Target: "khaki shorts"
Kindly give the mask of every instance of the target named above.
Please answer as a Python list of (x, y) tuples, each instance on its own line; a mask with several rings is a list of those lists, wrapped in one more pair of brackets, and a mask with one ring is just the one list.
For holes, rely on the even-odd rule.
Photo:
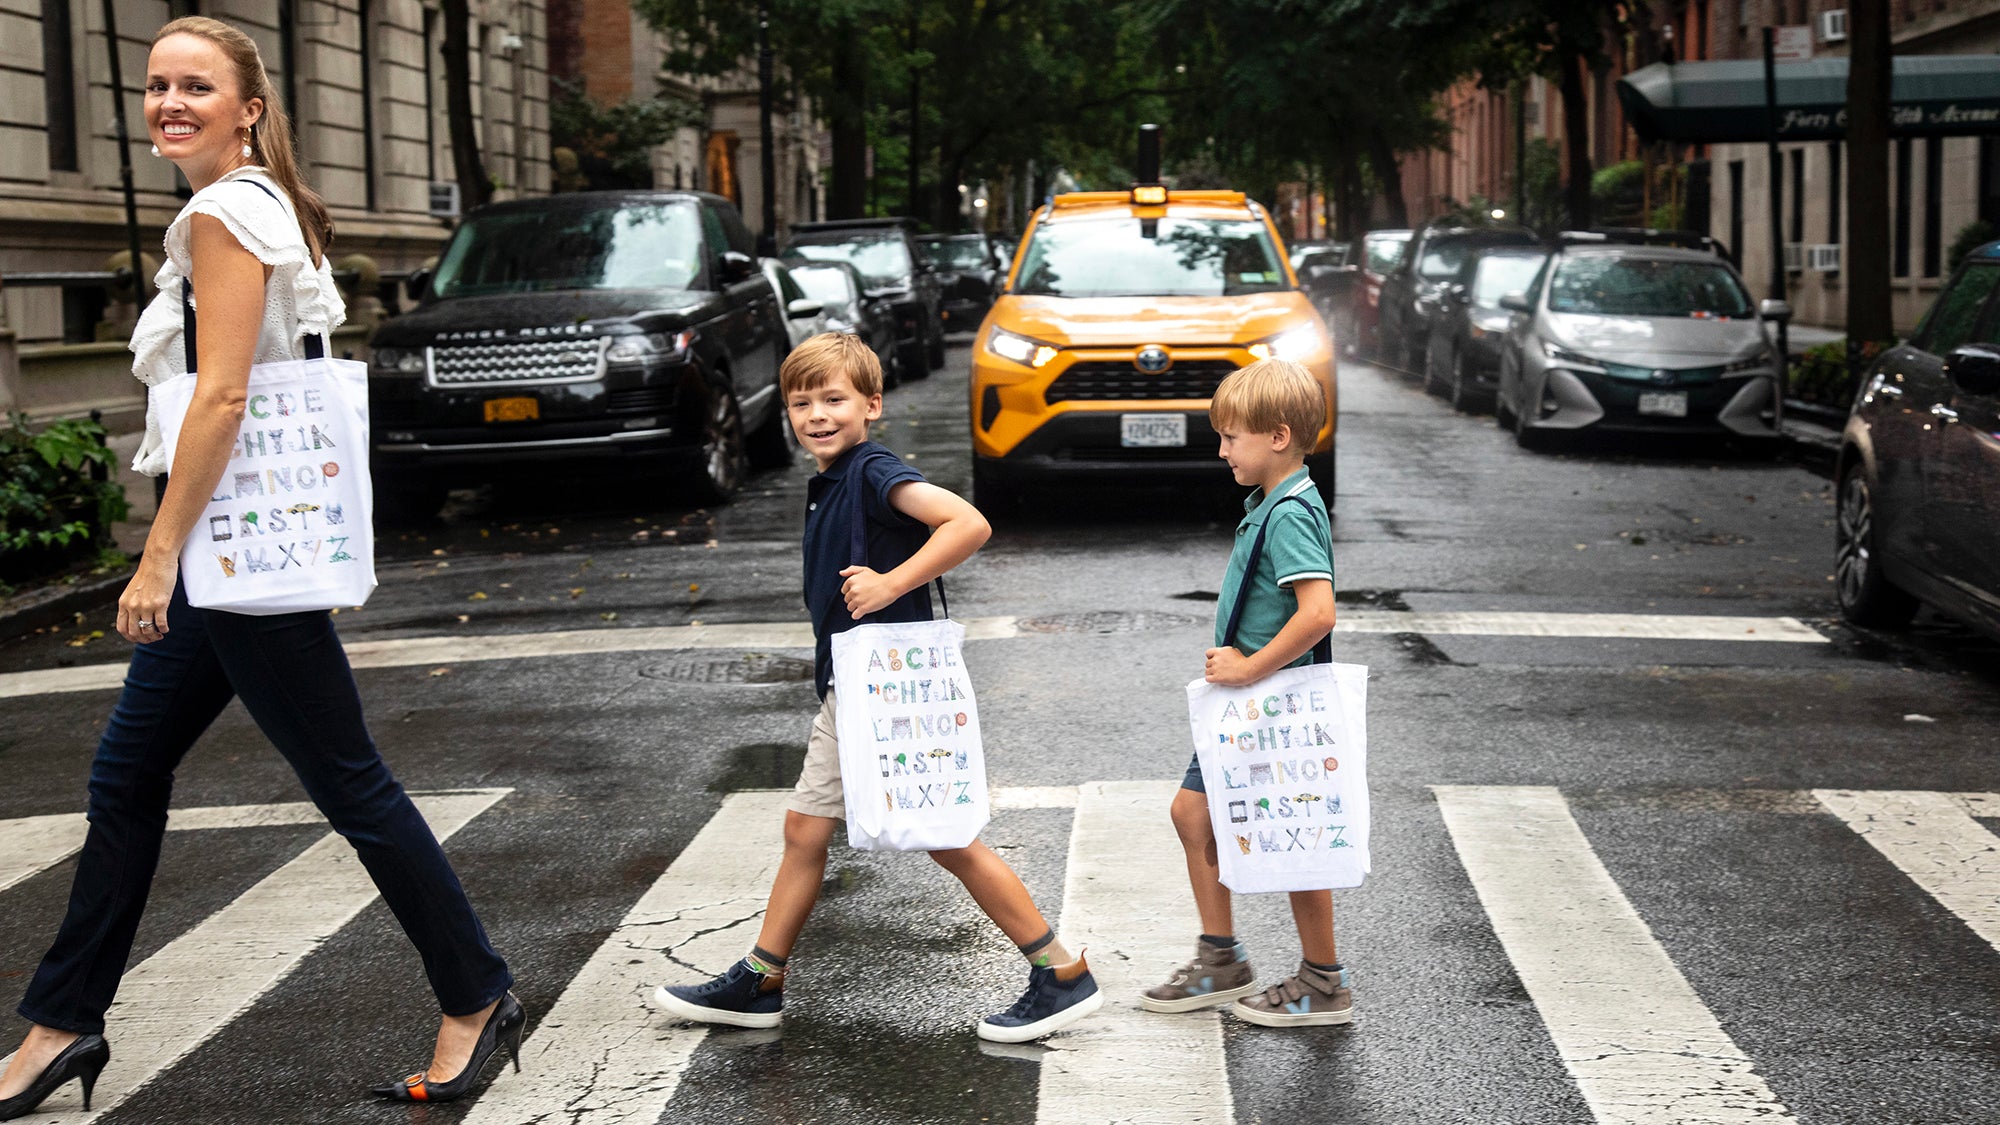
[(830, 687), (811, 725), (803, 768), (793, 796), (786, 806), (792, 811), (807, 815), (838, 819), (845, 819), (844, 791), (841, 777), (838, 741), (835, 714), (836, 699), (834, 690)]

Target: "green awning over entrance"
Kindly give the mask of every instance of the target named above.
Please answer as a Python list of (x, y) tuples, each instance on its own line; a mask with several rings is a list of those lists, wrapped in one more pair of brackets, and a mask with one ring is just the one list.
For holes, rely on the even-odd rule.
[[(1643, 140), (1694, 143), (1762, 142), (1765, 138), (1765, 84), (1761, 59), (1651, 64), (1619, 80), (1616, 89), (1627, 119)], [(1891, 136), (1944, 136), (2000, 133), (2000, 56), (1986, 55), (1895, 56), (1891, 97)], [(1843, 139), (1845, 132), (1848, 62), (1844, 56), (1776, 64), (1779, 140), (1792, 141)]]

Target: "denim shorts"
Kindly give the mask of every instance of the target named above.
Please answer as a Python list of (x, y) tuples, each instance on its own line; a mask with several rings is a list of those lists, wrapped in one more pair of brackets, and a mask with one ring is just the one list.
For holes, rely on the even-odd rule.
[(1205, 794), (1206, 790), (1201, 771), (1198, 755), (1192, 755), (1181, 785), (1182, 789)]

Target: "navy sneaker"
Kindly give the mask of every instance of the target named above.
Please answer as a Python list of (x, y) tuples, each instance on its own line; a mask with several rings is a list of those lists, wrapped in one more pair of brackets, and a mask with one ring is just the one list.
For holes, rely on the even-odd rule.
[[(1103, 998), (1086, 964), (1080, 957), (1074, 967), (1050, 968), (1031, 968), (1027, 989), (1009, 1010), (986, 1017), (978, 1026), (977, 1033), (980, 1039), (1002, 1043), (1022, 1043), (1042, 1038), (1066, 1027), (1094, 1012), (1101, 1006)], [(1066, 968), (1073, 974), (1066, 980), (1061, 974)]]
[(728, 971), (704, 984), (660, 987), (655, 993), (656, 1003), (673, 1016), (693, 1022), (747, 1028), (776, 1028), (782, 1020), (782, 987), (767, 990), (762, 987), (766, 977), (744, 961), (738, 961)]

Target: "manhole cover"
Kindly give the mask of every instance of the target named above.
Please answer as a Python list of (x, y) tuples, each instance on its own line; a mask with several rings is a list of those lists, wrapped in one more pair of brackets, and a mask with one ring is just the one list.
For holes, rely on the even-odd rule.
[(1200, 619), (1187, 615), (1149, 611), (1098, 611), (1078, 614), (1058, 614), (1024, 619), (1017, 622), (1017, 627), (1024, 632), (1041, 633), (1112, 634), (1182, 627), (1196, 624)]
[(812, 681), (814, 669), (812, 662), (795, 658), (758, 653), (731, 655), (694, 654), (690, 653), (645, 667), (641, 674), (649, 678), (683, 682), (725, 684), (763, 684)]

